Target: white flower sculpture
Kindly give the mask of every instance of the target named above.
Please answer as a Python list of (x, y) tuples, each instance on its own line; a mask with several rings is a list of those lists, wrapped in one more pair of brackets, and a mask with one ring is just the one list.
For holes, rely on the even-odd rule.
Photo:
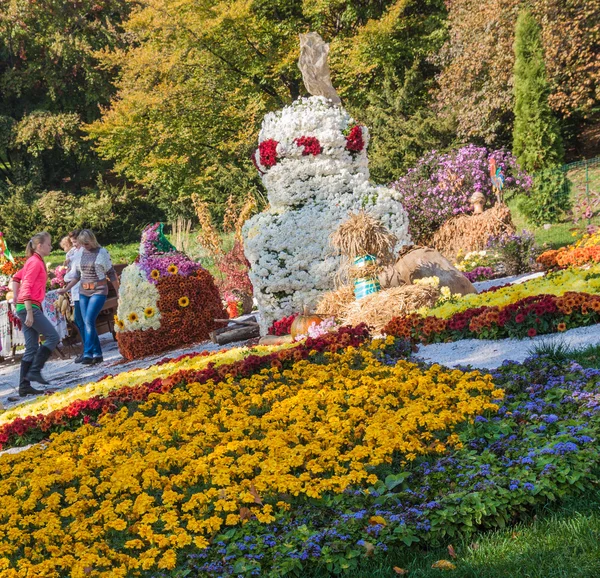
[(370, 184), (366, 149), (369, 138), (368, 129), (355, 123), (343, 107), (332, 105), (325, 97), (301, 98), (282, 110), (265, 116), (259, 137), (259, 146), (253, 159), (265, 185), (270, 206), (268, 210), (250, 219), (244, 226), (245, 252), (251, 266), (250, 274), (261, 316), (261, 329), (264, 334), (273, 321), (298, 311), (305, 305), (314, 306), (322, 293), (333, 288), (335, 273), (339, 265), (339, 258), (331, 254), (328, 237), (347, 216), (349, 212), (364, 209), (380, 219), (399, 240), (399, 246), (410, 243), (407, 217), (396, 190)]

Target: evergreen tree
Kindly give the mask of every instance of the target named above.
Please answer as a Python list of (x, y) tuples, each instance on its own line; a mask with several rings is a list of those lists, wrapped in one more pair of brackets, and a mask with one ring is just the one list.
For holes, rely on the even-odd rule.
[(548, 104), (549, 86), (544, 62), (540, 28), (529, 11), (524, 9), (519, 15), (516, 26), (514, 47), (515, 53), (514, 80), (515, 104), (514, 112), (515, 116), (513, 135), (513, 151), (523, 169), (529, 172), (535, 172), (559, 165), (563, 157), (563, 149), (558, 124)]

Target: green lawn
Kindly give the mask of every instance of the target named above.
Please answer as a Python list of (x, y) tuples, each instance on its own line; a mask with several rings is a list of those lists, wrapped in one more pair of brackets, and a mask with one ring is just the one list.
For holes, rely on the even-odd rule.
[[(457, 558), (451, 559), (446, 545), (437, 549), (400, 548), (382, 555), (364, 559), (358, 571), (352, 573), (352, 578), (388, 578), (399, 575), (393, 568), (397, 567), (406, 570), (408, 578), (432, 578), (447, 574), (454, 578), (591, 578), (600, 575), (600, 488), (594, 492), (583, 497), (566, 501), (561, 506), (538, 510), (530, 520), (501, 531), (482, 533), (470, 540), (452, 542)], [(457, 568), (453, 572), (430, 568), (432, 564), (441, 559), (451, 560)], [(325, 571), (312, 573), (305, 576), (324, 578), (330, 575)]]
[[(557, 248), (569, 244), (573, 241), (573, 233), (574, 225), (571, 220), (565, 219), (565, 222), (550, 224), (550, 227), (538, 227), (528, 224), (518, 208), (518, 201), (514, 199), (508, 203), (512, 213), (513, 221), (518, 232), (525, 229), (533, 233), (538, 245), (548, 245), (548, 248)], [(568, 177), (572, 184), (571, 197), (573, 202), (576, 200), (577, 196), (585, 191), (585, 169), (579, 168), (574, 168), (568, 172)], [(587, 179), (591, 182), (591, 191), (597, 191), (600, 180), (600, 165), (589, 166)], [(591, 219), (591, 224), (600, 225), (600, 215), (597, 215)], [(580, 223), (581, 227), (585, 223)]]

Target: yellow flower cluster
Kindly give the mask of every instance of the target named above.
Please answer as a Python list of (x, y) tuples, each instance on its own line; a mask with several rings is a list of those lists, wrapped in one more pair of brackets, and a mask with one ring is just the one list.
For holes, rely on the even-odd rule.
[(176, 566), (178, 553), (192, 545), (204, 549), (216, 532), (254, 517), (265, 524), (273, 521), (278, 510), (288, 509), (295, 496), (318, 497), (325, 492), (343, 492), (348, 486), (375, 483), (375, 466), (411, 460), (420, 454), (438, 453), (460, 445), (455, 426), (482, 412), (498, 408), (491, 400), (501, 398), (488, 375), (447, 370), (437, 365), (425, 370), (403, 360), (394, 367), (381, 364), (374, 355), (377, 345), (325, 355), (325, 363), (298, 361), (291, 370), (269, 369), (247, 379), (228, 378), (222, 383), (195, 384), (153, 397), (130, 416), (126, 408), (101, 419), (100, 427), (87, 426), (55, 436), (46, 448), (36, 447), (17, 455), (4, 455), (0, 461), (0, 572), (4, 578), (39, 576), (50, 578), (124, 577), (155, 568), (169, 570)]
[(114, 376), (108, 377), (96, 382), (92, 382), (60, 391), (48, 396), (42, 396), (0, 414), (0, 425), (11, 422), (18, 417), (22, 418), (41, 414), (45, 415), (67, 406), (74, 401), (90, 399), (95, 396), (106, 396), (109, 392), (114, 391), (126, 386), (131, 387), (151, 382), (158, 378), (164, 378), (180, 370), (202, 370), (210, 363), (214, 363), (216, 367), (236, 362), (250, 355), (264, 356), (280, 350), (294, 347), (298, 344), (285, 344), (276, 346), (255, 346), (251, 348), (240, 347), (216, 353), (209, 356), (198, 356), (122, 373)]
[(587, 269), (569, 269), (548, 274), (542, 277), (535, 278), (523, 283), (510, 285), (495, 291), (478, 294), (470, 294), (462, 296), (453, 296), (452, 300), (431, 308), (422, 308), (418, 312), (423, 315), (430, 315), (446, 319), (457, 313), (473, 308), (484, 306), (505, 306), (529, 296), (545, 294), (550, 294), (559, 296), (568, 291), (574, 291), (595, 294), (600, 293), (600, 264), (596, 264)]

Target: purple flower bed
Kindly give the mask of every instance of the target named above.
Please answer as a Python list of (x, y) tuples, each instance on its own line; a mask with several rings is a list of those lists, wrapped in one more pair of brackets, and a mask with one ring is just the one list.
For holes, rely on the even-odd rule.
[[(281, 576), (290, 573), (300, 574), (311, 566), (327, 565), (332, 575), (356, 569), (367, 547), (375, 556), (395, 544), (444, 543), (448, 537), (468, 536), (476, 530), (509, 524), (515, 516), (533, 506), (585, 491), (600, 480), (600, 455), (596, 447), (600, 426), (600, 370), (584, 369), (574, 362), (554, 362), (547, 358), (534, 357), (521, 364), (507, 363), (493, 373), (494, 382), (506, 392), (498, 413), (477, 417), (460, 432), (463, 447), (440, 458), (424, 458), (404, 465), (400, 455), (391, 465), (375, 469), (381, 481), (372, 487), (350, 489), (341, 495), (327, 495), (318, 500), (291, 499), (291, 509), (271, 524), (261, 524), (253, 520), (216, 536), (208, 548), (190, 553), (176, 576), (188, 574), (218, 576)], [(153, 577), (167, 577), (160, 573), (152, 573)]]
[(521, 170), (514, 156), (509, 152), (502, 149), (491, 151), (484, 147), (469, 145), (448, 153), (430, 152), (418, 161), (415, 167), (409, 170), (406, 175), (390, 185), (402, 194), (404, 208), (408, 211), (410, 232), (415, 242), (424, 243), (445, 221), (454, 216), (471, 212), (472, 208), (469, 199), (474, 192), (482, 192), (487, 199), (493, 200), (492, 184), (489, 172), (489, 159), (494, 158), (498, 166), (503, 169), (505, 175), (504, 192), (509, 195), (527, 192), (531, 188), (532, 178)]
[(494, 274), (494, 270), (490, 267), (483, 266), (479, 266), (470, 271), (464, 272), (463, 271), (463, 275), (471, 282), (483, 281), (491, 278)]

